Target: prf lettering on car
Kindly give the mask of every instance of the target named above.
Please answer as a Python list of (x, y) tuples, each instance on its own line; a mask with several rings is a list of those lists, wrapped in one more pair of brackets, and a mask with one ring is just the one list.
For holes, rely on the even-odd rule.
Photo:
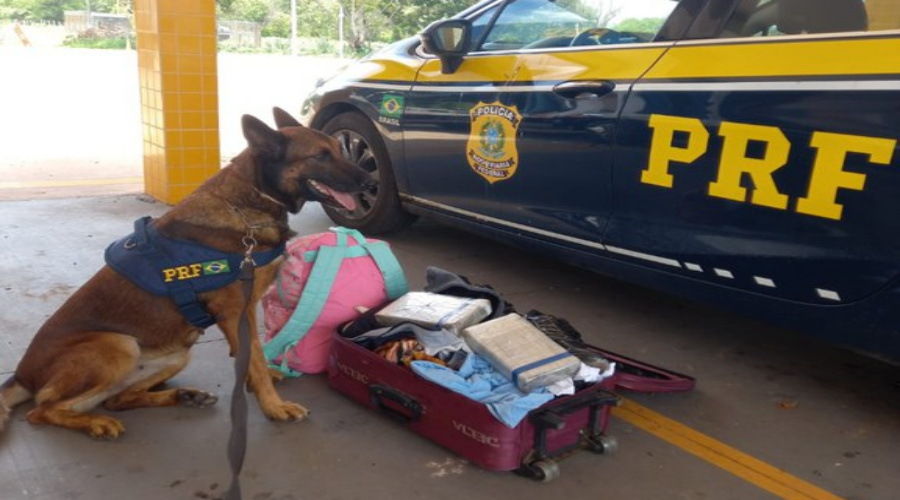
[[(792, 144), (778, 127), (722, 121), (717, 134), (723, 139), (716, 180), (708, 185), (708, 195), (783, 210), (788, 210), (789, 197), (781, 192), (773, 179), (774, 172), (786, 165)], [(848, 153), (865, 154), (871, 164), (887, 165), (891, 163), (897, 139), (892, 139), (814, 131), (809, 145), (816, 153), (806, 196), (797, 199), (795, 211), (803, 214), (837, 220), (842, 218), (843, 206), (835, 201), (840, 189), (861, 190), (865, 188), (866, 174), (846, 171), (844, 167)], [(651, 115), (648, 126), (653, 130), (648, 164), (641, 176), (642, 183), (669, 188), (673, 188), (673, 176), (669, 171), (670, 162), (692, 163), (708, 151), (710, 132), (699, 119), (665, 115)], [(747, 156), (748, 146), (752, 140), (765, 143), (765, 154), (760, 158)], [(748, 189), (740, 184), (745, 175), (751, 178), (754, 186), (748, 197)], [(687, 140), (675, 145), (676, 133)]]

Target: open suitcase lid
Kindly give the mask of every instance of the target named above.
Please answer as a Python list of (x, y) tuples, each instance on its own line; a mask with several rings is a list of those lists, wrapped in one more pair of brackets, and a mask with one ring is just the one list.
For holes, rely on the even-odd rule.
[(615, 388), (623, 390), (647, 393), (682, 392), (691, 390), (696, 386), (696, 381), (693, 377), (662, 368), (609, 351), (592, 346), (592, 348), (608, 359), (617, 363), (615, 376)]

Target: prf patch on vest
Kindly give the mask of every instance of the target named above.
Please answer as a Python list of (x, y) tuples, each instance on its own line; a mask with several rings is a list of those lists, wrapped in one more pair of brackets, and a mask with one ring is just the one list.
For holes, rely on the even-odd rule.
[(511, 178), (518, 168), (518, 151), (516, 145), (516, 136), (522, 117), (516, 106), (506, 106), (496, 101), (491, 103), (480, 102), (470, 110), (471, 129), (467, 145), (467, 160), (473, 170), (491, 184)]
[(223, 259), (184, 265), (162, 269), (163, 278), (165, 283), (187, 280), (207, 276), (212, 276), (231, 272), (228, 260)]

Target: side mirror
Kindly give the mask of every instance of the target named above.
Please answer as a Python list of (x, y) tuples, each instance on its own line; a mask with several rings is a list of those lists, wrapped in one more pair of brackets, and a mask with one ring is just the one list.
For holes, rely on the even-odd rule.
[(463, 61), (464, 56), (468, 53), (471, 42), (472, 32), (472, 26), (471, 21), (464, 19), (448, 19), (435, 22), (429, 26), (419, 35), (425, 49), (439, 58), (442, 64), (442, 73), (447, 74), (454, 73)]

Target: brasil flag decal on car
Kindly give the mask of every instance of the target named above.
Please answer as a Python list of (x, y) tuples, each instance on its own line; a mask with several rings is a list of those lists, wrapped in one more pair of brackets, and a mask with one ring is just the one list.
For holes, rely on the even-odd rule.
[(518, 164), (518, 152), (516, 146), (516, 137), (521, 118), (516, 106), (505, 106), (498, 101), (491, 103), (480, 102), (470, 110), (471, 128), (467, 145), (467, 158), (472, 169), (490, 183), (508, 179), (515, 174)]

